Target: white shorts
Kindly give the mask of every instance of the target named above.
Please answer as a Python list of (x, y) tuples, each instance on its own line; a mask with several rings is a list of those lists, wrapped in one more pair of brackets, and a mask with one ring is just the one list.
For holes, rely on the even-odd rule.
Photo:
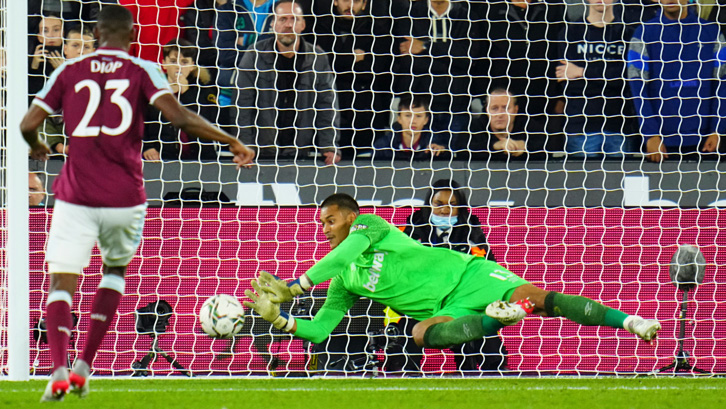
[(78, 205), (56, 199), (54, 207), (46, 252), (46, 259), (50, 273), (71, 273), (80, 274), (89, 263), (93, 247), (97, 242), (105, 265), (111, 267), (119, 267), (128, 265), (136, 253), (141, 240), (147, 204), (132, 207), (114, 208), (97, 208)]

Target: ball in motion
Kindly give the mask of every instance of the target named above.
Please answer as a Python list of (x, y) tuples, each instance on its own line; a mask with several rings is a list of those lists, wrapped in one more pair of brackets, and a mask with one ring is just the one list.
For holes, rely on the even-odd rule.
[(199, 313), (199, 318), (202, 329), (207, 334), (215, 338), (231, 338), (241, 330), (244, 322), (244, 308), (237, 298), (233, 296), (225, 294), (220, 294), (208, 298), (203, 304)]

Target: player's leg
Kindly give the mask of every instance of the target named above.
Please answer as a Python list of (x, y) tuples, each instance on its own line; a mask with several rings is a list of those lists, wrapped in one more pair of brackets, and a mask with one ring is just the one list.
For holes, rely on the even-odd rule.
[(455, 318), (451, 316), (438, 316), (427, 319), (418, 323), (413, 329), (413, 334), (414, 340), (417, 345), (422, 347), (443, 349), (477, 339), (481, 339), (488, 335), (496, 334), (504, 325), (492, 318), (485, 315), (477, 314), (469, 314)]
[(46, 252), (46, 259), (50, 276), (50, 286), (45, 315), (48, 342), (53, 364), (52, 375), (41, 401), (62, 400), (69, 388), (67, 363), (68, 357), (67, 351), (73, 325), (71, 311), (72, 299), (76, 290), (78, 277), (84, 267), (88, 264), (97, 235), (97, 230), (85, 207), (74, 205), (58, 200), (55, 204)]
[(78, 274), (56, 273), (50, 275), (50, 286), (45, 313), (46, 331), (53, 366), (51, 376), (40, 402), (62, 400), (69, 388), (68, 370), (66, 366), (68, 358), (67, 351), (73, 325), (71, 311), (72, 299), (77, 286)]
[(83, 399), (90, 391), (88, 379), (91, 373), (91, 366), (97, 352), (115, 314), (124, 291), (126, 266), (118, 267), (103, 266), (103, 276), (94, 297), (90, 316), (91, 320), (87, 335), (86, 342), (80, 358), (75, 361), (69, 376), (71, 391)]
[(82, 353), (80, 359), (76, 360), (70, 376), (70, 382), (74, 392), (83, 397), (89, 393), (88, 380), (93, 362), (99, 347), (112, 321), (115, 316), (125, 288), (125, 273), (128, 265), (134, 256), (140, 243), (144, 220), (146, 205), (127, 208), (109, 208), (97, 209), (97, 217), (102, 220), (98, 243), (104, 263), (103, 276), (94, 297), (91, 312), (91, 321)]
[(420, 322), (414, 329), (414, 339), (418, 345), (433, 348), (446, 348), (484, 337), (488, 335), (494, 335), (507, 324), (482, 313), (488, 304), (508, 296), (519, 286), (527, 282), (519, 277), (493, 262), (482, 259), (471, 262), (456, 288), (446, 297), (440, 310), (436, 312), (434, 317)]
[(655, 320), (646, 320), (637, 316), (631, 316), (621, 311), (606, 306), (586, 297), (565, 294), (544, 290), (530, 284), (526, 284), (515, 289), (510, 298), (511, 303), (527, 299), (534, 303), (534, 313), (549, 317), (564, 317), (579, 324), (589, 326), (606, 326), (624, 329), (639, 336), (646, 341), (652, 340), (661, 325)]
[(533, 313), (548, 317), (564, 317), (579, 324), (588, 326), (595, 325), (603, 325), (618, 328), (623, 328), (623, 322), (628, 315), (620, 311), (613, 309), (586, 297), (565, 294), (544, 290), (531, 284), (526, 284), (516, 288), (508, 301), (515, 302), (528, 298), (534, 305)]

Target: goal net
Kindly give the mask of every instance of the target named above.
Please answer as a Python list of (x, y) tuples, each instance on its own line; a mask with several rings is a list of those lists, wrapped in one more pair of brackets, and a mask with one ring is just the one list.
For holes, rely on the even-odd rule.
[[(596, 375), (650, 373), (671, 364), (679, 351), (679, 311), (684, 294), (671, 283), (667, 268), (678, 245), (697, 245), (707, 261), (704, 283), (689, 292), (683, 346), (692, 365), (714, 374), (726, 372), (726, 326), (722, 306), (726, 292), (724, 164), (710, 156), (673, 155), (659, 164), (648, 160), (631, 82), (647, 74), (628, 72), (635, 64), (637, 28), (664, 12), (660, 8), (615, 1), (607, 31), (586, 31), (594, 12), (587, 2), (535, 1), (526, 6), (515, 2), (339, 0), (301, 3), (304, 18), (287, 25), (273, 19), (271, 2), (259, 2), (251, 13), (243, 1), (121, 0), (133, 13), (139, 35), (130, 52), (160, 63), (173, 83), (173, 90), (188, 107), (256, 148), (260, 155), (252, 168), (236, 170), (225, 147), (201, 144), (175, 129), (156, 111), (145, 113), (144, 173), (149, 205), (140, 249), (128, 269), (124, 299), (94, 362), (96, 374), (113, 376), (232, 375), (238, 376), (411, 375)], [(229, 293), (241, 299), (260, 270), (288, 279), (297, 278), (331, 250), (317, 220), (317, 207), (330, 193), (345, 192), (359, 200), (363, 213), (373, 213), (404, 229), (414, 211), (430, 208), (431, 186), (441, 179), (459, 183), (491, 253), (498, 263), (545, 290), (585, 296), (627, 313), (660, 320), (662, 328), (655, 343), (645, 343), (622, 329), (580, 326), (564, 319), (531, 316), (485, 340), (443, 350), (416, 348), (411, 333), (413, 321), (364, 298), (358, 301), (327, 341), (316, 345), (276, 330), (248, 310), (242, 331), (232, 339), (213, 339), (200, 330), (198, 312), (207, 297)], [(58, 117), (51, 117), (39, 132), (55, 152), (48, 162), (29, 162), (46, 194), (29, 210), (29, 303), (27, 336), (30, 342), (28, 369), (33, 375), (47, 375), (52, 367), (43, 322), (49, 282), (44, 255), (55, 200), (52, 187), (70, 148)], [(95, 47), (92, 29), (101, 1), (45, 1), (29, 2), (28, 60), (3, 62), (9, 70), (28, 72), (30, 94), (37, 92), (64, 54)], [(84, 346), (92, 299), (101, 278), (101, 257), (96, 249), (80, 280), (72, 309), (77, 318), (68, 355), (71, 363)], [(7, 200), (13, 193), (2, 188), (0, 289), (0, 372), (8, 374), (8, 323)], [(326, 299), (327, 283), (282, 308), (299, 317), (312, 317)], [(283, 60), (272, 31), (299, 30), (303, 48), (292, 61)], [(705, 36), (719, 14), (705, 7), (687, 9), (702, 16), (697, 32)], [(2, 115), (2, 157), (27, 153), (7, 150), (6, 138), (21, 138)], [(607, 143), (587, 148), (584, 134), (605, 137)], [(3, 109), (26, 99), (6, 96), (3, 81)], [(575, 108), (585, 100), (599, 101), (599, 108)], [(573, 58), (578, 32), (582, 59)], [(171, 313), (154, 309), (162, 300), (171, 307)], [(712, 96), (697, 95), (703, 106)], [(709, 46), (723, 40), (716, 32)]]

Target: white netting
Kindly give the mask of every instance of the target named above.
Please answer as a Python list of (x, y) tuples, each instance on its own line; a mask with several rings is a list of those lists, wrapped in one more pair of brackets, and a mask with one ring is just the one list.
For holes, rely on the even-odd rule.
[[(7, 165), (5, 161), (6, 155), (6, 144), (5, 140), (8, 130), (6, 113), (7, 101), (5, 74), (6, 67), (5, 56), (7, 34), (6, 33), (6, 12), (5, 3), (0, 3), (0, 96), (1, 100), (0, 107), (0, 131), (2, 140), (0, 143), (0, 171), (3, 179), (5, 181)], [(5, 247), (4, 244), (0, 250), (2, 255), (0, 258), (1, 262), (0, 267), (0, 372), (4, 372), (7, 367), (8, 327), (7, 314), (8, 292), (9, 278), (7, 266), (7, 260), (5, 256)], [(2, 213), (0, 225), (0, 240), (3, 244), (7, 242), (7, 229), (6, 212), (7, 190), (4, 183), (0, 191), (0, 203), (2, 203)]]
[[(400, 369), (436, 375), (463, 369), (479, 375), (477, 368), (514, 373), (572, 374), (649, 372), (671, 363), (677, 348), (677, 313), (680, 297), (664, 269), (679, 244), (699, 245), (707, 260), (706, 283), (691, 294), (685, 349), (693, 355), (692, 363), (711, 372), (726, 372), (726, 337), (723, 312), (726, 254), (723, 250), (725, 221), (721, 162), (674, 156), (659, 166), (643, 159), (636, 106), (628, 79), (646, 76), (644, 51), (630, 46), (636, 28), (657, 15), (661, 6), (622, 1), (613, 6), (614, 23), (605, 31), (590, 28), (587, 47), (575, 41), (586, 25), (587, 5), (580, 2), (535, 1), (526, 6), (508, 1), (449, 2), (360, 0), (317, 1), (303, 5), (306, 15), (302, 51), (294, 61), (274, 52), (274, 19), (266, 2), (250, 14), (244, 1), (120, 1), (134, 13), (140, 37), (131, 52), (162, 64), (186, 106), (261, 150), (257, 166), (237, 172), (222, 147), (191, 142), (155, 112), (147, 113), (145, 180), (150, 203), (140, 252), (129, 267), (125, 298), (93, 366), (106, 375), (163, 375), (179, 373), (170, 361), (147, 354), (156, 345), (194, 375), (252, 375), (335, 372), (400, 374)], [(380, 305), (359, 301), (328, 342), (316, 346), (274, 330), (258, 317), (248, 316), (241, 334), (233, 340), (213, 340), (201, 332), (196, 314), (207, 297), (224, 292), (242, 299), (252, 277), (263, 268), (287, 279), (299, 276), (329, 251), (313, 208), (334, 191), (351, 193), (365, 208), (400, 226), (424, 203), (432, 183), (451, 178), (463, 186), (497, 262), (545, 289), (587, 296), (629, 313), (658, 318), (664, 324), (657, 344), (647, 345), (621, 330), (580, 326), (560, 319), (530, 318), (501, 332), (502, 349), (497, 337), (455, 352), (426, 350), (423, 359), (412, 344), (410, 325), (391, 326)], [(53, 68), (53, 58), (32, 59), (40, 41), (50, 41), (47, 52), (68, 53), (88, 45), (99, 1), (42, 1), (29, 1), (29, 73), (31, 94), (38, 91)], [(51, 118), (40, 132), (57, 154), (49, 163), (30, 163), (40, 173), (49, 197), (30, 211), (30, 322), (34, 327), (43, 316), (48, 280), (43, 260), (53, 203), (51, 184), (61, 168), (66, 144), (58, 118)], [(70, 351), (72, 361), (84, 343), (91, 301), (100, 279), (101, 258), (95, 251), (72, 305), (79, 317)], [(159, 300), (167, 301), (174, 312), (156, 340), (136, 324), (137, 310)], [(587, 161), (565, 153), (568, 142), (581, 152), (578, 135), (601, 134), (618, 146), (611, 157), (596, 156), (610, 151), (600, 143)], [(47, 344), (31, 330), (31, 373), (44, 374), (51, 368)], [(317, 311), (325, 297), (326, 284), (287, 309), (298, 316)], [(694, 57), (690, 63), (710, 63), (716, 76), (722, 57), (717, 33), (707, 44), (715, 52)], [(343, 160), (335, 165), (324, 164), (335, 137)], [(44, 40), (36, 35), (39, 22), (66, 32), (64, 41), (50, 30)], [(713, 20), (720, 18), (717, 7), (703, 6), (700, 15)], [(711, 95), (683, 96), (683, 105), (710, 100)], [(6, 300), (6, 269), (0, 275), (0, 304)], [(700, 35), (714, 28), (703, 21), (696, 23)], [(698, 111), (705, 124), (719, 113)], [(616, 53), (606, 64), (592, 56)], [(0, 367), (4, 361), (5, 337), (0, 341)], [(661, 60), (649, 55), (651, 68)], [(290, 83), (305, 90), (290, 92)], [(356, 17), (343, 18), (349, 8)], [(613, 134), (625, 135), (621, 145)]]

